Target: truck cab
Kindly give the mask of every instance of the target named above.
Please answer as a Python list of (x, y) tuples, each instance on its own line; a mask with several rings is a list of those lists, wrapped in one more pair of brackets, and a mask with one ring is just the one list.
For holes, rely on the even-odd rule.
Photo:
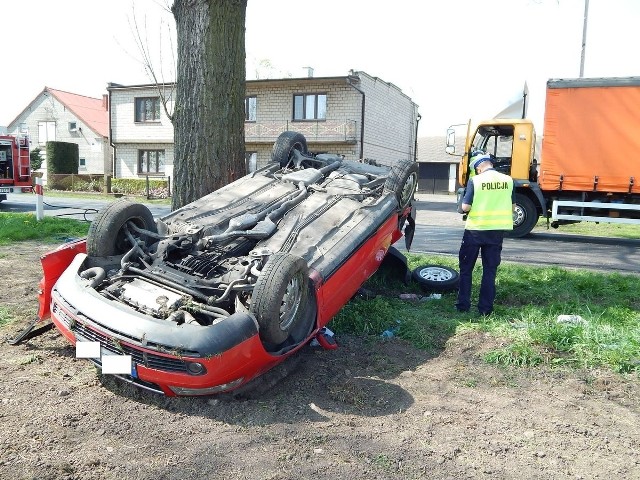
[(537, 183), (536, 136), (533, 124), (529, 119), (492, 119), (487, 121), (482, 121), (472, 130), (469, 122), (464, 151), (459, 153), (455, 151), (455, 128), (450, 128), (447, 133), (447, 152), (451, 154), (457, 154), (461, 156), (459, 165), (458, 180), (461, 186), (459, 193), (461, 195), (469, 179), (473, 174), (469, 168), (469, 162), (472, 151), (481, 150), (490, 155), (495, 169), (512, 177), (516, 194), (516, 206), (514, 212), (514, 230), (509, 235), (515, 237), (523, 236), (530, 232), (540, 216), (543, 202)]

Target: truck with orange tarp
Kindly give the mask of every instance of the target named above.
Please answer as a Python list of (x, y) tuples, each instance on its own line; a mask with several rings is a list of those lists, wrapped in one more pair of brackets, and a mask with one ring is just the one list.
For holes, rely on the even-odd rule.
[[(536, 148), (536, 133), (532, 122), (527, 119), (494, 119), (480, 122), (473, 131), (469, 126), (460, 164), (458, 179), (463, 188), (469, 178), (469, 159), (473, 151), (480, 150), (491, 155), (495, 169), (512, 176), (516, 193), (513, 237), (521, 237), (531, 232), (540, 216), (546, 217), (553, 227), (583, 221), (640, 224), (640, 77), (553, 79), (547, 82), (542, 148), (539, 153)], [(450, 127), (447, 137), (447, 152), (455, 154), (455, 130)]]

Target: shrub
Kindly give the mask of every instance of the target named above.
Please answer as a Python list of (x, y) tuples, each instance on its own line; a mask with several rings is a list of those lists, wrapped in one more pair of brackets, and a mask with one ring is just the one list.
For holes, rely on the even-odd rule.
[[(112, 193), (121, 193), (131, 195), (147, 195), (147, 182), (146, 178), (136, 179), (128, 179), (119, 178), (115, 179), (112, 179)], [(156, 198), (166, 198), (169, 196), (168, 183), (167, 179), (149, 179), (149, 195)]]

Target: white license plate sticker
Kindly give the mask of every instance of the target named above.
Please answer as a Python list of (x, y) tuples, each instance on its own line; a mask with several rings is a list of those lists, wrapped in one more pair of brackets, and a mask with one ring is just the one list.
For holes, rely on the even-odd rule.
[(132, 359), (130, 355), (102, 355), (102, 374), (125, 374), (129, 375), (132, 371)]

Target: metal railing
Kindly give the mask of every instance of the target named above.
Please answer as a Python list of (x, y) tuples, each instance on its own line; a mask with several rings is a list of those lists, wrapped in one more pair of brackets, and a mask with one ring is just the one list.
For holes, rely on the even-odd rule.
[(256, 142), (274, 142), (282, 132), (291, 130), (303, 134), (308, 141), (313, 142), (339, 142), (356, 143), (358, 138), (357, 127), (357, 120), (347, 120), (337, 121), (333, 120), (319, 121), (292, 121), (288, 120), (279, 122), (265, 122), (245, 123), (245, 140), (247, 143)]

